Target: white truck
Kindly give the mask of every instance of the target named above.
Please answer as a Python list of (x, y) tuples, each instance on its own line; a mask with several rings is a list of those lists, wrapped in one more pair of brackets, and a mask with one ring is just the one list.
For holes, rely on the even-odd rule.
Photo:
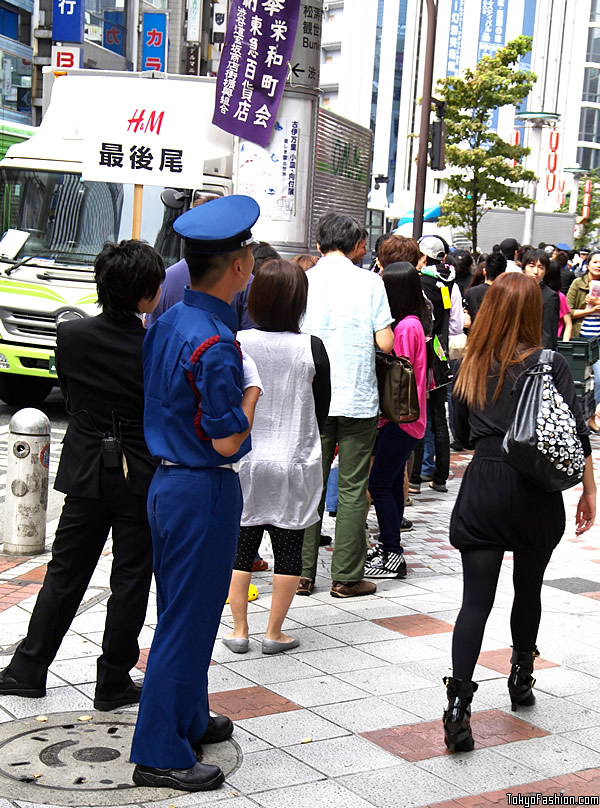
[[(193, 126), (200, 150), (191, 188), (175, 187), (176, 174), (164, 185), (143, 185), (141, 237), (159, 250), (167, 266), (180, 259), (180, 244), (170, 225), (182, 211), (167, 206), (161, 199), (179, 199), (184, 206), (197, 194), (249, 193), (261, 204), (261, 217), (252, 232), (286, 254), (314, 251), (316, 221), (330, 209), (352, 214), (363, 223), (365, 219), (371, 155), (371, 131), (319, 107), (319, 91), (303, 88), (286, 88), (270, 145), (264, 149), (230, 135), (211, 124), (215, 93), (215, 79), (155, 73), (136, 74), (89, 70), (44, 70), (44, 99), (47, 109), (40, 127), (29, 140), (11, 146), (0, 164), (0, 308), (0, 400), (15, 406), (40, 404), (56, 383), (54, 352), (57, 323), (98, 314), (92, 262), (104, 243), (131, 237), (134, 185), (86, 180), (81, 174), (92, 129), (103, 125), (103, 111), (115, 96), (134, 98), (139, 82), (168, 82), (169, 94), (187, 99), (178, 110), (180, 127)], [(290, 152), (290, 138), (296, 147), (293, 161)], [(198, 112), (192, 125), (188, 111)], [(177, 191), (164, 193), (164, 186)]]

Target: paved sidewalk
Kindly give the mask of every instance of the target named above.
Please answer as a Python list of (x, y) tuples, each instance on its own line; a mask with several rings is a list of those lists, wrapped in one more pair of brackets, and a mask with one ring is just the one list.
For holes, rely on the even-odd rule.
[[(259, 649), (270, 600), (270, 572), (254, 575), (260, 598), (249, 605), (251, 647), (245, 656), (234, 655), (217, 640), (209, 676), (212, 709), (232, 716), (242, 761), (219, 791), (189, 795), (114, 786), (78, 794), (68, 766), (57, 756), (59, 746), (65, 760), (70, 740), (51, 745), (39, 760), (9, 758), (1, 738), (31, 726), (20, 719), (42, 718), (35, 741), (48, 741), (53, 714), (65, 712), (91, 724), (84, 732), (93, 732), (98, 715), (92, 705), (96, 658), (100, 650), (111, 558), (108, 548), (49, 676), (47, 697), (39, 700), (0, 697), (0, 808), (38, 804), (169, 806), (217, 805), (221, 808), (318, 808), (331, 805), (341, 808), (433, 806), (452, 808), (511, 804), (506, 794), (600, 796), (600, 525), (578, 540), (573, 536), (577, 490), (567, 493), (568, 529), (550, 564), (543, 589), (544, 610), (538, 643), (542, 656), (536, 665), (536, 706), (511, 712), (506, 683), (510, 652), (511, 559), (505, 558), (494, 609), (490, 617), (475, 678), (481, 684), (473, 702), (474, 752), (449, 754), (444, 747), (441, 720), (445, 694), (441, 679), (450, 672), (451, 631), (461, 600), (460, 558), (447, 542), (448, 520), (469, 453), (451, 455), (456, 476), (446, 494), (433, 493), (425, 485), (406, 513), (416, 528), (404, 535), (409, 571), (406, 581), (379, 581), (377, 595), (340, 601), (329, 597), (329, 550), (322, 548), (315, 592), (311, 598), (295, 598), (284, 629), (299, 637), (300, 647), (281, 656), (263, 657)], [(22, 559), (0, 556), (0, 666), (7, 663), (14, 644), (23, 636), (48, 556)], [(152, 601), (140, 645), (149, 648), (156, 617)], [(16, 785), (29, 781), (36, 797), (24, 801)], [(231, 620), (226, 606), (220, 633), (228, 632)], [(333, 519), (325, 518), (324, 533), (333, 533)], [(148, 650), (144, 650), (138, 665), (141, 677)], [(123, 711), (123, 722), (130, 721), (135, 708)], [(595, 454), (600, 458), (600, 440), (594, 437)], [(76, 730), (56, 719), (68, 735)], [(375, 532), (375, 517), (369, 516), (370, 529)]]

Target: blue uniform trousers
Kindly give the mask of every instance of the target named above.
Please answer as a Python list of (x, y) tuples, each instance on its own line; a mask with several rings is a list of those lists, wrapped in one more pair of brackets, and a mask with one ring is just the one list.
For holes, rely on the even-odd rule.
[(230, 469), (191, 469), (179, 466), (162, 466), (157, 469), (149, 490), (148, 513), (152, 534), (157, 597), (158, 622), (149, 656), (131, 754), (132, 762), (151, 767), (186, 769), (196, 762), (191, 745), (201, 738), (207, 727), (209, 716), (207, 673), (224, 603), (226, 599), (236, 550), (242, 507), (242, 498), (238, 475)]

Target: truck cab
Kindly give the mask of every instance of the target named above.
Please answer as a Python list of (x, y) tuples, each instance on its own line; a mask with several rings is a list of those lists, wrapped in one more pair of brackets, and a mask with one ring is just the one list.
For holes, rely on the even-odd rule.
[[(0, 164), (0, 246), (0, 400), (15, 406), (40, 404), (57, 383), (54, 356), (57, 325), (64, 320), (94, 316), (99, 313), (93, 270), (93, 261), (105, 242), (131, 238), (134, 186), (120, 183), (85, 181), (82, 176), (83, 131), (76, 126), (78, 98), (63, 90), (57, 103), (51, 102), (40, 126), (28, 140), (11, 146)], [(181, 212), (165, 205), (161, 200), (162, 186), (146, 185), (143, 190), (141, 238), (154, 246), (162, 254), (166, 267), (180, 259), (180, 244), (171, 227), (172, 222)], [(205, 176), (201, 164), (198, 171), (198, 188), (220, 195), (231, 192), (231, 179), (218, 173), (231, 173), (231, 157), (222, 159), (229, 136), (216, 130), (219, 158), (212, 161), (217, 169), (214, 177)], [(98, 71), (91, 71), (87, 92), (92, 93)], [(209, 80), (208, 95), (214, 94), (214, 83)], [(52, 76), (52, 83), (66, 80)], [(124, 81), (136, 74), (123, 74)]]

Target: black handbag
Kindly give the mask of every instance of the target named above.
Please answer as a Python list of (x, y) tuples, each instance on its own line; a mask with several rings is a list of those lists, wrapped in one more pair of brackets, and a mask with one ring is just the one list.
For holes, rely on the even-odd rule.
[(427, 361), (428, 374), (427, 372), (427, 388), (428, 392), (450, 384), (453, 377), (446, 353), (437, 335), (426, 338)]
[(526, 377), (519, 397), (513, 422), (503, 440), (502, 449), (505, 459), (525, 477), (544, 490), (550, 492), (564, 491), (582, 481), (585, 467), (585, 459), (581, 442), (578, 436), (575, 417), (554, 384), (552, 375), (553, 351), (546, 349), (541, 352), (538, 363), (521, 374), (513, 388), (513, 394), (522, 375)]
[(380, 403), (380, 410), (383, 417), (397, 424), (404, 424), (416, 421), (420, 416), (420, 410), (414, 369), (408, 358), (376, 351), (376, 372)]

